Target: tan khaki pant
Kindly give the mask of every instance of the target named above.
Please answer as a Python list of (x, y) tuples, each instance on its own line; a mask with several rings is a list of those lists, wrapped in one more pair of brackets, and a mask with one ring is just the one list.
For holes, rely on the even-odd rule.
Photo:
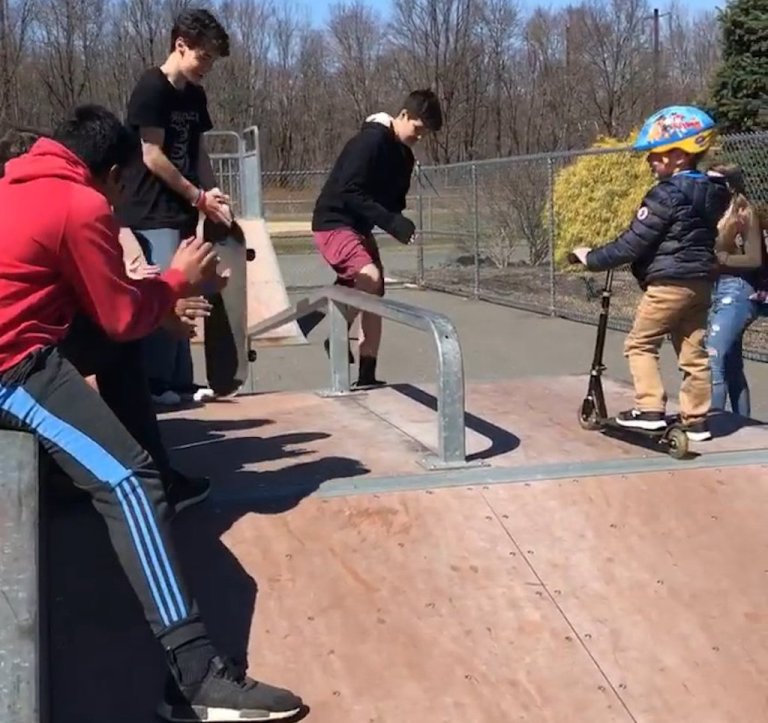
[(705, 339), (712, 287), (712, 283), (705, 280), (692, 280), (685, 282), (669, 282), (649, 285), (639, 304), (632, 329), (626, 339), (624, 353), (628, 360), (635, 387), (635, 406), (642, 411), (666, 411), (667, 396), (664, 388), (659, 366), (659, 352), (667, 333), (671, 336), (683, 377), (679, 398), (682, 422), (687, 423), (703, 419), (711, 407), (711, 384), (709, 359), (705, 346)]

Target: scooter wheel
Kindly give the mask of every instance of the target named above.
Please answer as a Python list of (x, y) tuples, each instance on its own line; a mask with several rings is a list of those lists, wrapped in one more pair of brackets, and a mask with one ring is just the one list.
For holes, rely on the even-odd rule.
[(684, 459), (688, 453), (689, 443), (688, 436), (684, 430), (679, 428), (671, 428), (666, 435), (666, 440), (669, 455), (676, 459)]
[(583, 400), (583, 401), (579, 410), (579, 423), (582, 428), (589, 431), (599, 430), (600, 426), (597, 416), (594, 403), (592, 399), (588, 397)]

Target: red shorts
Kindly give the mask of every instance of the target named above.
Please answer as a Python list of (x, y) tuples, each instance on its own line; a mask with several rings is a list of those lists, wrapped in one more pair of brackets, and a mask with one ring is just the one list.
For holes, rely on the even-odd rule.
[(377, 243), (372, 235), (365, 236), (348, 227), (342, 227), (328, 231), (317, 231), (313, 233), (314, 242), (323, 258), (331, 267), (337, 275), (337, 284), (350, 287), (354, 287), (355, 278), (362, 268), (372, 263), (379, 269), (383, 279), (383, 268)]

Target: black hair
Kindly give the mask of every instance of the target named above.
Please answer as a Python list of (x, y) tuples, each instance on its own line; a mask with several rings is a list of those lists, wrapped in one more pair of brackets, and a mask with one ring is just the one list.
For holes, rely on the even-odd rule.
[(0, 179), (4, 176), (5, 168), (5, 164), (10, 160), (27, 152), (39, 138), (50, 135), (50, 131), (43, 131), (23, 126), (12, 126), (0, 136)]
[(138, 136), (123, 125), (113, 113), (100, 105), (92, 104), (85, 104), (76, 107), (53, 131), (52, 139), (64, 146), (81, 159), (95, 177), (103, 178), (113, 166), (124, 167), (140, 154), (140, 142)]
[(205, 9), (199, 8), (188, 8), (179, 13), (174, 22), (171, 34), (171, 50), (173, 50), (178, 39), (182, 38), (190, 48), (210, 47), (220, 57), (228, 57), (230, 53), (230, 43), (228, 34), (212, 13)]
[(428, 130), (436, 132), (442, 128), (443, 120), (441, 105), (437, 96), (432, 90), (426, 89), (412, 91), (404, 100), (401, 109), (406, 111), (410, 117), (422, 121), (424, 125)]

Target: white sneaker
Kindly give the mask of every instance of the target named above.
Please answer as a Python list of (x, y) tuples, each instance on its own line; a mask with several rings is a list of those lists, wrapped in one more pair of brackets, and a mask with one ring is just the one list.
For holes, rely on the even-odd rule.
[(217, 395), (215, 393), (212, 389), (205, 387), (199, 387), (192, 396), (192, 400), (196, 402), (203, 402), (207, 400), (215, 399)]

